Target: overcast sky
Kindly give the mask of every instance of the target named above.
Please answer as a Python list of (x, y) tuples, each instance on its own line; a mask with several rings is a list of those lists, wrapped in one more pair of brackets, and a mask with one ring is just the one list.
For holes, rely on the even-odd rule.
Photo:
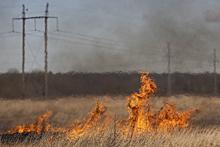
[[(84, 72), (100, 72), (123, 71), (130, 71), (139, 70), (157, 72), (167, 72), (167, 42), (171, 42), (171, 71), (174, 72), (213, 72), (213, 48), (217, 49), (217, 62), (220, 53), (220, 1), (218, 0), (119, 0), (68, 0), (63, 1), (59, 0), (0, 0), (0, 64), (0, 72), (6, 72), (11, 68), (15, 68), (21, 71), (22, 55), (22, 21), (17, 19), (14, 23), (15, 32), (12, 34), (12, 18), (21, 17), (22, 9), (22, 4), (25, 4), (26, 13), (26, 17), (35, 16), (43, 16), (46, 8), (46, 3), (49, 3), (49, 16), (58, 16), (59, 22), (59, 31), (56, 30), (56, 22), (53, 18), (48, 20), (48, 34), (49, 70), (53, 72), (65, 72), (69, 71)], [(26, 54), (25, 71), (31, 71), (37, 69), (44, 70), (44, 19), (36, 21), (37, 31), (34, 31), (34, 20), (26, 20)], [(218, 61), (217, 64), (217, 72), (220, 72), (220, 65)]]

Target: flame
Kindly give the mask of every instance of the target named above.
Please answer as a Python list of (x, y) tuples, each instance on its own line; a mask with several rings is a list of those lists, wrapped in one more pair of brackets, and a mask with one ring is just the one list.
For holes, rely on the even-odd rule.
[(143, 134), (147, 132), (160, 132), (158, 131), (168, 132), (175, 129), (184, 129), (189, 126), (189, 122), (194, 118), (189, 115), (194, 114), (195, 116), (198, 112), (198, 109), (195, 109), (195, 111), (191, 109), (182, 113), (178, 113), (177, 110), (178, 110), (175, 104), (170, 104), (166, 102), (164, 102), (164, 106), (158, 111), (156, 110), (152, 110), (151, 101), (149, 99), (151, 95), (155, 95), (155, 93), (157, 89), (157, 87), (153, 81), (148, 77), (147, 77), (150, 72), (140, 72), (141, 76), (141, 82), (142, 84), (140, 90), (139, 88), (139, 93), (134, 93), (129, 97), (127, 97), (128, 101), (126, 108), (130, 110), (130, 115), (128, 119), (127, 120), (119, 121), (118, 122), (120, 130), (123, 134), (123, 136), (128, 135), (132, 135)]
[[(177, 130), (186, 129), (190, 124), (190, 120), (194, 119), (200, 108), (195, 110), (191, 109), (180, 114), (176, 105), (174, 104), (169, 104), (168, 101), (165, 101), (163, 107), (160, 108), (160, 110), (153, 110), (151, 104), (150, 96), (155, 96), (156, 90), (157, 92), (157, 87), (153, 80), (148, 77), (150, 72), (140, 72), (141, 76), (141, 87), (138, 93), (136, 92), (127, 97), (128, 102), (126, 106), (130, 114), (128, 118), (116, 121), (113, 121), (113, 115), (106, 115), (107, 107), (98, 101), (97, 100), (96, 105), (92, 112), (90, 112), (90, 116), (88, 120), (84, 119), (80, 121), (78, 120), (73, 121), (71, 125), (66, 129), (61, 128), (55, 129), (47, 122), (49, 117), (53, 113), (50, 111), (46, 111), (46, 113), (37, 119), (34, 123), (16, 127), (13, 131), (7, 131), (11, 134), (18, 133), (34, 133), (41, 134), (50, 131), (54, 134), (55, 133), (59, 132), (62, 134), (67, 134), (69, 139), (77, 139), (80, 137), (87, 135), (96, 135), (101, 133), (105, 133), (107, 129), (109, 129), (111, 125), (114, 125), (121, 134), (122, 132), (122, 137), (125, 137), (127, 135), (131, 136), (141, 134), (148, 132), (152, 132), (153, 133), (161, 131), (170, 133), (169, 132), (173, 130)], [(51, 139), (55, 136), (53, 135)], [(194, 115), (194, 117), (191, 116)]]
[(23, 124), (23, 126), (18, 126), (12, 131), (11, 131), (6, 132), (10, 134), (21, 133), (32, 133), (41, 134), (49, 131), (49, 130), (51, 126), (48, 122), (48, 118), (51, 116), (52, 112), (47, 110), (44, 115), (41, 116), (37, 118), (37, 119), (34, 123), (30, 124)]
[(72, 138), (76, 138), (82, 136), (86, 135), (84, 134), (92, 135), (92, 133), (96, 130), (100, 130), (98, 131), (104, 132), (106, 129), (108, 125), (111, 121), (112, 120), (110, 115), (109, 114), (103, 122), (102, 123), (102, 119), (107, 110), (107, 107), (103, 105), (98, 101), (96, 103), (96, 107), (94, 109), (90, 114), (91, 114), (90, 118), (85, 122), (85, 120), (81, 121), (81, 122), (77, 120), (72, 123), (70, 130), (66, 131), (69, 133), (69, 137)]

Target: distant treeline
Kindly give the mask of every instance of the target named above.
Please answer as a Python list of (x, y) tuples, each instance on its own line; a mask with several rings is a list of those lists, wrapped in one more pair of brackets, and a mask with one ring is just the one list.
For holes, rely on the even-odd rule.
[[(109, 73), (76, 73), (72, 72), (64, 73), (58, 73), (54, 74), (50, 72), (48, 75), (48, 96), (62, 96), (82, 94), (130, 94), (134, 92), (137, 92), (141, 85), (140, 82), (140, 76), (137, 72), (123, 73), (125, 72)], [(210, 94), (214, 94), (214, 78), (213, 74), (207, 73), (196, 74), (180, 73), (172, 73), (171, 76), (171, 90), (172, 94)], [(22, 90), (21, 73), (15, 72), (9, 72), (0, 74), (0, 97), (9, 98), (17, 98), (22, 97)], [(31, 73), (27, 73), (25, 76), (26, 97), (38, 97), (44, 95), (44, 72), (33, 72)], [(157, 94), (162, 96), (167, 94), (167, 74), (161, 74), (153, 73), (148, 75), (154, 79), (156, 84), (158, 88)], [(217, 89), (220, 94), (220, 75), (217, 75)]]

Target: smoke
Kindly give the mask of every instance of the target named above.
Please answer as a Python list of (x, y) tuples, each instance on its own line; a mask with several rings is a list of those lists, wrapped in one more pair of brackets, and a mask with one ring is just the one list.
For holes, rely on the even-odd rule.
[[(170, 0), (169, 2), (141, 2), (134, 3), (130, 1), (123, 6), (124, 2), (117, 3), (116, 1), (108, 3), (109, 4), (99, 3), (93, 7), (89, 2), (82, 6), (85, 10), (85, 6), (90, 12), (95, 11), (95, 7), (101, 8), (95, 12), (100, 12), (104, 15), (98, 15), (86, 14), (90, 18), (90, 22), (83, 23), (84, 20), (80, 18), (78, 22), (65, 21), (65, 28), (71, 28), (70, 24), (76, 23), (74, 30), (78, 30), (80, 32), (85, 32), (86, 29), (87, 34), (96, 34), (99, 38), (109, 38), (117, 41), (121, 43), (112, 42), (112, 45), (108, 46), (108, 49), (99, 46), (102, 41), (101, 39), (97, 42), (91, 42), (90, 48), (74, 45), (72, 51), (65, 50), (65, 54), (69, 57), (66, 65), (61, 65), (57, 69), (87, 72), (123, 71), (136, 70), (141, 70), (159, 72), (167, 72), (167, 53), (166, 42), (171, 42), (171, 71), (188, 72), (212, 71), (212, 61), (213, 49), (220, 45), (218, 40), (219, 36), (218, 26), (210, 26), (208, 22), (218, 22), (220, 17), (213, 11), (207, 11), (207, 8), (195, 1), (193, 1), (191, 6), (189, 6), (187, 1), (183, 2)], [(193, 6), (202, 7), (197, 10)], [(112, 16), (107, 13), (116, 14), (116, 16)], [(82, 49), (82, 53), (78, 51)], [(103, 7), (107, 7), (105, 13), (105, 8)]]
[[(220, 45), (218, 40), (219, 36), (218, 26), (210, 26), (208, 22), (219, 22), (219, 15), (213, 11), (207, 11), (208, 8), (202, 7), (198, 2), (193, 1), (191, 6), (188, 5), (188, 1), (183, 2), (171, 0), (167, 2), (152, 2), (148, 1), (146, 2), (140, 1), (136, 3), (131, 1), (123, 2), (119, 2), (113, 1), (106, 4), (97, 0), (93, 2), (82, 2), (81, 8), (87, 11), (79, 11), (82, 13), (77, 17), (73, 16), (77, 21), (72, 20), (67, 15), (62, 28), (73, 28), (73, 32), (115, 40), (116, 41), (107, 41), (107, 45), (103, 45), (103, 39), (89, 42), (90, 46), (86, 46), (74, 44), (65, 44), (66, 48), (59, 52), (66, 56), (56, 55), (48, 67), (65, 71), (92, 72), (126, 71), (133, 70), (141, 70), (159, 72), (167, 72), (167, 53), (166, 42), (171, 42), (171, 71), (187, 72), (202, 71), (212, 71), (212, 60), (213, 49)], [(61, 56), (62, 63), (61, 61), (58, 66), (54, 60), (57, 60), (57, 56)], [(60, 42), (60, 48), (64, 48), (64, 43)], [(194, 9), (194, 5), (200, 7), (198, 10)], [(94, 13), (85, 13), (88, 12), (96, 12)]]
[[(139, 0), (134, 2), (133, 0), (119, 1), (115, 0), (109, 1), (105, 0), (83, 1), (81, 0), (76, 2), (62, 3), (58, 1), (50, 1), (49, 12), (55, 16), (59, 16), (59, 29), (76, 34), (83, 34), (84, 36), (75, 35), (69, 36), (64, 36), (67, 34), (59, 32), (56, 36), (49, 31), (54, 30), (56, 23), (49, 19), (48, 28), (49, 32), (48, 39), (49, 70), (56, 72), (65, 72), (69, 71), (84, 72), (102, 72), (121, 71), (140, 70), (158, 72), (167, 72), (167, 53), (166, 42), (171, 42), (171, 71), (188, 72), (197, 72), (212, 71), (213, 53), (213, 49), (217, 47), (217, 56), (219, 43), (218, 39), (220, 35), (218, 23), (220, 20), (219, 10), (220, 2), (200, 0), (187, 0), (183, 1), (171, 0), (166, 1), (154, 0)], [(33, 52), (37, 51), (40, 45), (34, 46), (37, 37), (28, 38), (31, 45)], [(46, 2), (40, 0), (39, 8), (44, 11)], [(38, 62), (43, 61), (43, 46), (39, 53), (40, 58)], [(25, 2), (30, 12), (34, 12), (36, 8), (30, 6)], [(44, 26), (38, 23), (37, 28), (44, 31)], [(20, 8), (15, 8), (19, 11), (13, 12), (14, 15), (21, 11)], [(6, 19), (3, 14), (7, 11), (2, 11), (2, 20)], [(5, 23), (1, 22), (1, 27), (5, 28)], [(36, 13), (29, 13), (30, 17)], [(21, 6), (21, 1), (17, 5)], [(3, 42), (5, 44), (14, 44)], [(10, 24), (11, 20), (6, 24)], [(18, 26), (17, 30), (21, 29)], [(95, 38), (87, 37), (94, 36)], [(45, 66), (42, 63), (41, 67)], [(31, 24), (27, 26), (34, 26)], [(55, 40), (50, 38), (56, 38)]]

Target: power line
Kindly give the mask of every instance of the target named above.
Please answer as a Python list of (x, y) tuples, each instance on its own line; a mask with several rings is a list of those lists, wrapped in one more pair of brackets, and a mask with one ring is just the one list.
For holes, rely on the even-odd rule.
[[(82, 45), (91, 46), (91, 44), (84, 43), (80, 42), (76, 42), (70, 41), (64, 39), (60, 39), (52, 37), (49, 37), (49, 39), (61, 41), (68, 42), (70, 43)], [(116, 50), (112, 48), (105, 48), (107, 47), (96, 45), (99, 47), (104, 48), (102, 49), (107, 49), (107, 50), (111, 49)], [(41, 37), (43, 36), (34, 35), (31, 35), (29, 36)], [(119, 51), (118, 49), (117, 51)]]
[[(130, 49), (115, 48), (107, 47), (102, 45), (100, 46), (99, 47), (99, 48), (113, 51), (125, 51), (137, 53), (143, 54), (143, 55), (149, 52), (152, 53), (163, 53), (158, 51), (152, 50), (154, 51), (150, 50), (145, 50), (146, 52), (135, 51)], [(184, 52), (182, 53), (181, 54), (181, 55), (186, 54), (186, 55), (187, 58), (191, 57), (192, 58), (191, 60), (199, 61), (197, 60), (198, 58), (210, 60), (212, 59), (206, 56), (207, 55), (196, 54), (192, 55), (194, 54), (187, 54)], [(65, 39), (59, 39), (51, 37), (49, 37), (49, 39), (63, 41), (75, 44), (86, 45), (86, 46), (90, 46), (92, 45), (87, 43), (77, 42), (69, 41)], [(39, 37), (41, 36), (37, 36), (35, 35), (33, 36)], [(91, 41), (93, 40), (88, 40)], [(82, 39), (83, 41), (83, 38)]]
[[(9, 37), (20, 36), (21, 32), (15, 32), (13, 33), (8, 34), (5, 36), (0, 36), (0, 38), (5, 38)], [(25, 35), (29, 35), (34, 34), (34, 32), (32, 33), (28, 33)], [(18, 34), (15, 34), (16, 33)]]
[[(72, 35), (70, 36), (74, 35), (73, 38), (84, 40), (92, 41), (95, 42), (104, 44), (109, 46), (110, 44), (110, 46), (113, 45), (118, 45), (123, 46), (127, 48), (128, 48), (127, 44), (131, 44), (137, 47), (137, 48), (141, 47), (142, 48), (144, 47), (145, 49), (145, 45), (134, 45), (134, 43), (122, 41), (118, 41), (110, 39), (96, 37), (92, 36), (86, 35), (75, 33), (68, 32), (64, 31), (59, 31), (57, 32), (62, 32), (68, 34)], [(74, 37), (77, 36), (83, 37), (84, 38)], [(90, 39), (94, 39), (95, 40), (92, 40)], [(87, 39), (88, 37), (89, 39)], [(136, 52), (135, 50), (134, 52)], [(156, 52), (155, 50), (154, 52)]]
[[(109, 45), (111, 46), (110, 42), (107, 43), (99, 41), (95, 41), (97, 39), (101, 39), (105, 41), (112, 41), (117, 43), (125, 43), (122, 45), (125, 45), (126, 42), (113, 40), (110, 39), (100, 38), (92, 36), (85, 35), (81, 34), (74, 33), (63, 31), (56, 31), (52, 32), (48, 32), (55, 35), (59, 35), (55, 33), (63, 32), (66, 34), (60, 34), (64, 36), (66, 35), (66, 36), (70, 35), (70, 38), (73, 34), (73, 37), (71, 38), (81, 39), (79, 40), (89, 41), (93, 42), (100, 43), (104, 44), (108, 46)], [(189, 60), (193, 60), (197, 61), (198, 58), (209, 60), (210, 60), (211, 63), (211, 57), (207, 57), (207, 55), (203, 55), (199, 54), (196, 52), (189, 53), (187, 52), (181, 52), (181, 54), (175, 54), (175, 56), (181, 55), (181, 56), (185, 55), (185, 57), (190, 58), (188, 57), (193, 58)], [(71, 43), (75, 43), (79, 44), (79, 42), (74, 42), (66, 40), (63, 39), (63, 41)], [(4, 32), (0, 33), (1, 34), (7, 33), (11, 33), (11, 31), (7, 31), (9, 32)], [(87, 37), (87, 38), (83, 38), (77, 37), (75, 36)], [(59, 40), (61, 39), (49, 38), (52, 39)], [(44, 31), (36, 30), (39, 32), (43, 32)], [(28, 30), (31, 31), (36, 31), (34, 30)], [(91, 45), (89, 44), (83, 44), (86, 45)], [(20, 32), (15, 32), (18, 33), (22, 33)], [(11, 37), (9, 36), (4, 36), (7, 37)], [(92, 39), (95, 39), (94, 42)], [(156, 52), (158, 51), (154, 51), (152, 52)], [(90, 39), (87, 39), (88, 37)], [(2, 38), (4, 38), (3, 36)], [(121, 45), (123, 44), (121, 44), (119, 44)], [(138, 46), (137, 44), (136, 46)]]
[[(63, 39), (60, 39), (49, 37), (51, 39), (63, 41), (67, 42), (74, 43), (78, 44), (91, 46), (91, 44), (88, 44), (80, 42), (74, 42)], [(86, 37), (85, 36), (92, 38), (99, 39), (104, 39), (106, 41), (113, 41), (119, 43), (124, 43), (126, 42), (117, 41), (109, 39), (99, 38), (91, 36), (84, 35), (80, 34), (80, 36)], [(86, 38), (76, 38), (78, 39), (90, 41), (90, 42), (103, 43), (108, 46), (114, 45), (116, 44), (108, 44), (104, 42), (100, 42), (93, 40), (89, 40)], [(145, 52), (135, 51), (131, 49), (130, 50), (126, 49), (120, 49), (122, 48), (118, 49), (117, 47), (117, 50), (122, 50), (131, 52), (140, 53), (147, 53)], [(149, 52), (154, 53), (158, 53), (160, 52), (153, 50), (155, 51), (149, 50), (146, 51)], [(44, 32), (39, 30), (38, 30), (38, 32)], [(98, 47), (103, 47), (103, 48), (106, 46), (100, 46)], [(114, 48), (110, 48), (106, 47), (109, 49), (113, 49)], [(68, 32), (71, 34), (74, 34), (72, 33)], [(35, 36), (38, 37), (40, 36)], [(60, 32), (59, 30), (58, 32)], [(62, 30), (61, 32), (63, 32)], [(75, 35), (77, 35), (76, 33)], [(137, 44), (136, 46), (138, 46)], [(125, 47), (127, 47), (126, 45)], [(140, 48), (140, 45), (139, 46)]]
[[(91, 41), (99, 43), (105, 44), (109, 45), (105, 42), (101, 42), (99, 41), (86, 38), (84, 38), (80, 37), (67, 34), (62, 34), (58, 32), (59, 33), (52, 32), (48, 32), (55, 35), (60, 35), (65, 37), (69, 37), (81, 40), (86, 41)], [(109, 42), (108, 41), (108, 43), (109, 43)]]
[(26, 14), (30, 14), (29, 13), (31, 14), (36, 13), (44, 13), (44, 11), (34, 11), (32, 12), (26, 12)]
[(28, 4), (28, 7), (35, 7), (33, 8), (38, 7), (44, 7), (46, 5), (32, 5)]
[[(145, 48), (145, 45), (136, 44), (131, 42), (121, 41), (114, 40), (110, 39), (95, 37), (93, 36), (85, 35), (77, 33), (73, 33), (65, 31), (64, 31), (58, 30), (60, 31), (53, 31), (55, 32), (59, 32), (57, 33), (61, 32), (66, 34), (65, 35), (67, 34), (73, 37), (73, 38), (77, 38), (78, 39), (92, 41), (105, 44), (109, 45), (111, 42), (111, 44), (113, 43), (114, 45), (118, 45), (126, 47), (128, 47), (127, 44), (136, 46), (137, 47)], [(84, 38), (79, 38), (82, 37)], [(78, 37), (79, 36), (81, 37)], [(92, 39), (94, 40), (91, 40)]]
[[(210, 62), (212, 62), (211, 59), (212, 61), (211, 57), (207, 57), (206, 55), (196, 54), (198, 53), (192, 54), (187, 52), (186, 54), (186, 52), (182, 52), (181, 54), (182, 58), (184, 54), (186, 56), (183, 58), (187, 58), (185, 57), (189, 58), (187, 59), (192, 58), (189, 60), (194, 61), (192, 60), (197, 61), (199, 60), (197, 59), (201, 59), (201, 60), (203, 59), (210, 60)], [(145, 52), (140, 52), (124, 49), (117, 49), (107, 47), (107, 48), (104, 46), (99, 46), (103, 49), (111, 50), (113, 49), (113, 51), (126, 51), (138, 53), (147, 53)], [(79, 44), (89, 46), (91, 46), (91, 44), (87, 44), (78, 42), (69, 41), (64, 39), (60, 39), (49, 37), (49, 39), (63, 41), (75, 44)], [(19, 36), (17, 35), (10, 35), (8, 36), (3, 36), (5, 37), (0, 36), (0, 38), (10, 37), (15, 36)], [(28, 34), (27, 35), (38, 37), (42, 37), (44, 36), (40, 36)], [(160, 53), (157, 51), (151, 51), (149, 52), (155, 53)], [(29, 31), (33, 31), (35, 30), (31, 30)], [(8, 32), (4, 32), (2, 33), (6, 33)], [(149, 51), (149, 50), (147, 51), (148, 53)], [(21, 32), (16, 32), (19, 33)]]
[[(189, 54), (191, 53), (187, 54), (186, 53), (187, 52), (182, 52), (181, 55), (184, 54), (186, 54), (186, 56), (189, 57), (199, 58), (198, 57), (205, 59), (211, 59), (205, 55), (198, 54), (194, 52), (193, 54)], [(121, 43), (126, 43), (124, 42), (116, 41), (114, 42)], [(152, 52), (159, 53), (158, 51), (150, 51)], [(138, 46), (143, 47), (143, 45), (135, 45)], [(80, 38), (78, 39), (84, 40), (84, 38)], [(94, 38), (97, 39), (103, 39), (101, 38)], [(94, 41), (92, 40), (87, 40), (90, 41)], [(108, 41), (108, 39), (105, 40)], [(89, 37), (91, 37), (90, 35)], [(112, 41), (111, 39), (110, 41)], [(98, 43), (100, 43), (99, 41)], [(107, 43), (106, 45), (108, 45)]]
[[(80, 40), (85, 41), (93, 42), (101, 44), (105, 46), (106, 44), (106, 46), (110, 46), (113, 45), (112, 42), (103, 42), (98, 40), (94, 40), (90, 38), (84, 38), (76, 36), (69, 35), (65, 34), (59, 34), (52, 32), (48, 32), (51, 34), (58, 35), (66, 37), (69, 37)], [(121, 45), (123, 44), (118, 44)]]
[(86, 37), (94, 39), (107, 41), (111, 41), (119, 43), (125, 43), (126, 44), (131, 43), (133, 42), (119, 41), (111, 39), (102, 38), (88, 35), (78, 33), (66, 32), (68, 31), (59, 30), (59, 32), (66, 33), (73, 35), (78, 35), (79, 36)]
[(2, 34), (9, 34), (13, 32), (11, 31), (6, 31), (4, 32), (0, 32), (0, 36)]
[(12, 37), (16, 36), (20, 36), (20, 34), (15, 35), (17, 34), (13, 35), (3, 36), (0, 36), (0, 38)]
[[(92, 40), (91, 39), (100, 39), (107, 41), (113, 41), (117, 43), (125, 43), (125, 42), (118, 41), (109, 39), (94, 37), (95, 36), (91, 36), (80, 34), (74, 33), (63, 31), (56, 32), (58, 31), (53, 31), (55, 32), (48, 32), (55, 35), (59, 35), (55, 33), (59, 33), (60, 35), (66, 36), (70, 35), (70, 38), (73, 34), (73, 38), (79, 39), (85, 41), (89, 41), (99, 43), (101, 43), (108, 46), (109, 44), (110, 46), (113, 44), (110, 44), (111, 42), (106, 43), (104, 42)], [(182, 57), (182, 54), (186, 54), (186, 55), (187, 57), (198, 58), (198, 57), (204, 59), (209, 59), (207, 60), (212, 59), (210, 58), (205, 55), (198, 54), (194, 52), (193, 53), (189, 53), (189, 55), (187, 51), (187, 54), (186, 52), (182, 52), (181, 55)], [(72, 43), (76, 43), (79, 44), (79, 42), (75, 42), (64, 40), (62, 41), (64, 41)], [(85, 38), (75, 37), (77, 36), (86, 37), (91, 38), (89, 39)], [(59, 32), (64, 32), (66, 34), (61, 34)], [(39, 30), (38, 30), (38, 32), (44, 32)], [(28, 30), (31, 31), (36, 31), (34, 30)], [(52, 39), (56, 39), (54, 38), (49, 38)], [(2, 33), (6, 33), (8, 32), (4, 32)], [(87, 45), (89, 44), (85, 44), (83, 45)], [(16, 32), (19, 33), (21, 32)], [(158, 51), (153, 51), (156, 52)], [(121, 44), (119, 44), (121, 45), (123, 45)], [(192, 60), (194, 60), (193, 58)], [(124, 45), (126, 44), (123, 44)]]
[[(124, 51), (128, 52), (139, 53), (141, 55), (143, 55), (147, 53), (148, 52), (154, 53), (158, 53), (157, 51), (147, 50), (146, 51), (146, 52), (135, 51), (130, 49), (125, 49), (119, 48), (121, 49), (116, 48), (112, 48), (100, 45), (96, 45), (97, 48), (100, 49), (104, 49), (110, 51), (118, 51), (116, 52)], [(90, 44), (78, 42), (69, 41), (64, 39), (59, 39), (51, 37), (47, 37), (50, 39), (55, 40), (62, 41), (74, 44), (83, 45), (91, 47), (92, 44)], [(28, 34), (29, 36), (42, 37), (42, 36)]]
[[(100, 38), (92, 36), (85, 35), (81, 34), (74, 33), (65, 31), (59, 31), (60, 32), (64, 32), (62, 33), (69, 34), (71, 38), (72, 34), (73, 35), (73, 39), (74, 38), (87, 41), (93, 41), (93, 42), (102, 43), (106, 45), (110, 45), (108, 43), (100, 42), (101, 41), (99, 40), (109, 41), (116, 42), (118, 45), (118, 43), (123, 43), (123, 45), (124, 46), (125, 46), (127, 42), (112, 40), (110, 39)], [(212, 59), (206, 56), (207, 55), (202, 55), (195, 52), (190, 53), (186, 52), (188, 53), (184, 52), (181, 52), (181, 57), (183, 53), (184, 55), (185, 53), (186, 57), (198, 58), (198, 57), (204, 59), (209, 59), (207, 60)], [(75, 36), (87, 37), (89, 38), (91, 39), (87, 39), (88, 38), (80, 38)], [(141, 47), (145, 46), (143, 45), (137, 45), (135, 46)], [(99, 41), (97, 41), (89, 40), (92, 39), (96, 39), (94, 40), (98, 39)], [(51, 32), (50, 32), (52, 34), (56, 34)], [(57, 31), (53, 31), (56, 32), (57, 32)], [(156, 52), (158, 51), (153, 51)], [(131, 44), (130, 42), (129, 44)], [(122, 44), (119, 44), (121, 45), (122, 45)]]

